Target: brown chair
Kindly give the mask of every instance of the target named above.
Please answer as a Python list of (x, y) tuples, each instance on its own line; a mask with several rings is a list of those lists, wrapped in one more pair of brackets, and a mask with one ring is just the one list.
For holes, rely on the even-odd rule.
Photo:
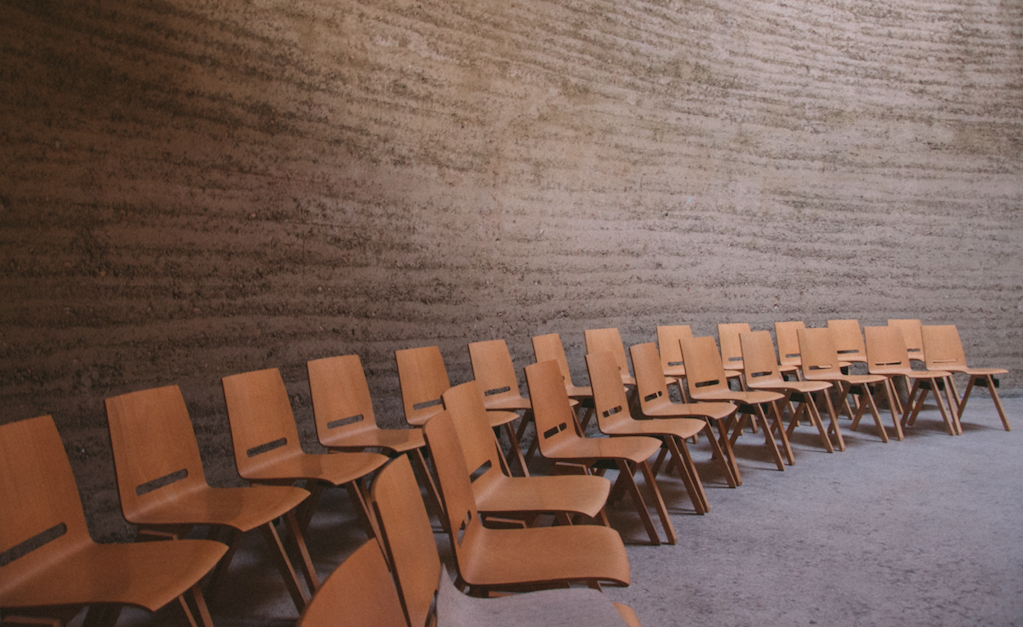
[(352, 354), (308, 361), (307, 366), (318, 439), (321, 445), (332, 451), (357, 452), (369, 449), (381, 449), (392, 455), (408, 454), (423, 482), (432, 506), (440, 514), (440, 500), (433, 477), (426, 464), (423, 454), (425, 443), (421, 428), (399, 429), (382, 429), (377, 424), (368, 386), (359, 355)]
[(997, 392), (998, 382), (996, 375), (1007, 374), (1008, 370), (997, 368), (971, 368), (967, 366), (959, 334), (955, 325), (922, 326), (922, 339), (927, 368), (965, 374), (970, 378), (961, 400), (957, 400), (955, 410), (960, 417), (974, 385), (987, 388), (996, 407), (1005, 430), (1010, 431), (1011, 429), (999, 396)]
[(128, 521), (140, 526), (147, 535), (159, 537), (181, 537), (197, 524), (209, 526), (211, 539), (227, 533), (230, 550), (218, 565), (207, 588), (208, 597), (229, 565), (243, 533), (259, 528), (298, 610), (305, 606), (308, 598), (303, 590), (274, 523), (277, 518), (284, 517), (290, 541), (300, 558), (300, 564), (310, 592), (318, 588), (318, 579), (308, 554), (295, 510), (307, 500), (309, 492), (298, 487), (264, 486), (213, 488), (206, 481), (196, 439), (184, 400), (178, 386), (167, 386), (106, 398), (106, 409), (122, 510)]
[[(470, 343), (468, 347), (474, 379), (478, 383), (484, 395), (484, 404), (487, 411), (508, 412), (522, 412), (519, 426), (513, 441), (517, 444), (521, 441), (527, 427), (533, 420), (530, 400), (521, 395), (514, 366), (505, 339)], [(527, 465), (519, 449), (516, 459), (520, 461), (520, 465), (524, 476), (529, 477)]]
[[(720, 464), (730, 487), (738, 487), (742, 482), (728, 436), (729, 426), (733, 421), (738, 407), (729, 402), (721, 403), (712, 402), (698, 403), (676, 403), (671, 400), (659, 362), (663, 363), (658, 354), (657, 346), (652, 343), (645, 343), (630, 347), (630, 353), (635, 371), (641, 411), (644, 416), (651, 419), (699, 418), (704, 421), (704, 430), (711, 444), (713, 456)], [(720, 442), (716, 439), (711, 424), (717, 424), (720, 436)]]
[[(380, 472), (372, 492), (382, 534), (382, 544), (393, 567), (393, 576), (408, 624), (418, 626), (427, 625), (436, 592), (438, 596), (436, 604), (437, 624), (454, 626), (484, 624), (490, 626), (547, 625), (551, 614), (561, 614), (572, 619), (555, 624), (606, 625), (621, 624), (622, 617), (632, 617), (631, 625), (640, 625), (629, 606), (612, 603), (598, 592), (578, 589), (535, 592), (493, 599), (473, 599), (455, 590), (439, 558), (428, 517), (407, 461), (398, 459), (391, 463)], [(481, 615), (476, 622), (465, 623), (460, 618), (467, 609)], [(331, 602), (339, 607), (346, 599), (335, 593)], [(386, 570), (383, 557), (377, 557), (376, 568)], [(325, 591), (332, 584), (330, 580), (324, 586)], [(469, 603), (471, 608), (457, 607)]]
[(523, 519), (535, 524), (541, 514), (555, 514), (562, 523), (571, 524), (571, 515), (580, 514), (592, 518), (599, 518), (606, 524), (603, 508), (610, 491), (610, 482), (602, 477), (584, 476), (547, 476), (513, 477), (506, 467), (491, 429), (486, 426), (483, 395), (476, 381), (470, 381), (447, 390), (443, 396), (444, 404), (454, 424), (466, 463), (469, 469), (477, 509), (485, 516)]
[[(409, 425), (422, 426), (436, 413), (443, 410), (441, 395), (451, 387), (446, 368), (439, 348), (435, 346), (398, 350), (395, 354), (405, 416)], [(511, 451), (525, 476), (528, 475), (528, 465), (522, 454), (516, 431), (511, 424), (519, 415), (513, 411), (488, 411), (487, 416), (490, 427), (499, 429), (503, 427), (511, 443)]]
[(631, 416), (624, 388), (620, 383), (620, 376), (617, 363), (610, 352), (590, 353), (586, 358), (591, 383), (593, 388), (598, 424), (603, 433), (612, 437), (633, 436), (651, 436), (660, 439), (663, 444), (657, 461), (662, 462), (666, 451), (670, 456), (669, 462), (674, 464), (697, 513), (702, 515), (709, 511), (709, 503), (685, 440), (701, 432), (707, 424), (704, 419), (682, 418), (666, 418), (638, 421)]
[[(123, 605), (154, 611), (176, 600), (192, 626), (213, 627), (198, 581), (214, 568), (228, 550), (225, 545), (207, 540), (183, 540), (129, 544), (97, 544), (91, 540), (71, 466), (52, 417), (42, 416), (0, 426), (0, 558), (0, 609), (5, 623), (61, 624), (85, 606), (89, 608), (84, 624), (114, 624)], [(190, 608), (185, 595), (191, 596), (196, 609)], [(52, 622), (42, 620), (40, 614), (53, 618)]]
[[(885, 377), (879, 375), (861, 374), (854, 375), (843, 372), (845, 365), (840, 360), (833, 338), (833, 332), (828, 328), (804, 329), (797, 330), (801, 358), (803, 379), (809, 381), (822, 381), (832, 383), (837, 393), (837, 400), (829, 410), (836, 406), (845, 408), (853, 420), (852, 430), (856, 430), (865, 410), (869, 409), (877, 426), (879, 434), (883, 442), (888, 442), (888, 435), (881, 421), (871, 386), (882, 386), (889, 395), (889, 406), (897, 437), (901, 441), (904, 436), (893, 402), (890, 397), (891, 391), (887, 385)], [(849, 396), (858, 396), (857, 411), (853, 412), (846, 401)]]
[(545, 361), (525, 367), (526, 378), (533, 404), (540, 450), (544, 457), (556, 462), (575, 464), (587, 472), (599, 462), (618, 469), (619, 475), (612, 496), (617, 493), (616, 487), (623, 486), (631, 496), (652, 544), (659, 544), (660, 540), (634, 477), (637, 468), (642, 472), (655, 503), (655, 507), (670, 544), (677, 543), (677, 538), (648, 461), (660, 448), (661, 442), (654, 438), (640, 436), (609, 438), (584, 438), (578, 428), (562, 379), (560, 369), (555, 361)]
[[(892, 378), (902, 376), (913, 383), (903, 411), (901, 422), (903, 427), (913, 425), (929, 391), (937, 404), (949, 435), (961, 434), (954, 396), (951, 387), (951, 373), (943, 370), (912, 370), (902, 333), (897, 327), (868, 327), (864, 329), (868, 370), (872, 374), (885, 376), (890, 398), (894, 390)], [(949, 403), (948, 412), (940, 392), (944, 392)]]
[(631, 375), (623, 341), (617, 328), (605, 328), (585, 331), (586, 353), (591, 354), (601, 352), (611, 352), (620, 370), (620, 377), (624, 385), (633, 390), (629, 397), (634, 396), (635, 378)]
[(314, 454), (305, 452), (302, 448), (288, 393), (278, 369), (273, 368), (223, 377), (222, 382), (233, 444), (235, 461), (239, 475), (253, 483), (269, 485), (290, 485), (301, 481), (312, 495), (303, 508), (300, 520), (303, 530), (307, 527), (325, 486), (345, 486), (369, 538), (376, 536), (375, 521), (367, 505), (363, 479), (381, 467), (389, 458), (376, 453), (360, 452)]
[(740, 374), (740, 381), (742, 389), (746, 389), (745, 378), (741, 376), (744, 372), (744, 366), (739, 335), (751, 331), (748, 323), (719, 323), (717, 327), (721, 361), (725, 372), (736, 372)]
[[(673, 378), (684, 400), (687, 400), (684, 383), (685, 377), (685, 369), (679, 343), (681, 339), (694, 337), (690, 325), (664, 325), (657, 327), (657, 346), (661, 360), (661, 368), (664, 377)], [(639, 376), (637, 372), (636, 376), (638, 384)]]
[(785, 321), (775, 323), (775, 332), (780, 364), (785, 367), (794, 367), (797, 377), (802, 377), (801, 364), (801, 358), (798, 340), (798, 330), (806, 328), (803, 321)]
[(833, 406), (830, 401), (829, 390), (832, 384), (822, 381), (786, 381), (782, 376), (770, 334), (766, 330), (741, 334), (740, 339), (746, 373), (746, 383), (750, 390), (762, 390), (780, 393), (785, 396), (782, 405), (787, 406), (791, 400), (795, 400), (797, 405), (792, 413), (786, 435), (791, 437), (800, 417), (804, 411), (809, 415), (811, 423), (817, 428), (824, 447), (830, 454), (835, 451), (829, 436), (829, 431), (824, 428), (817, 406), (814, 394), (819, 392), (825, 398), (830, 418), (830, 431), (835, 433), (839, 450), (844, 451), (845, 445)]
[[(572, 381), (566, 355), (560, 337), (557, 333), (553, 333), (540, 336), (533, 336), (532, 341), (536, 363), (552, 360), (558, 364), (564, 383), (568, 397), (576, 404), (574, 413), (581, 409), (586, 409), (581, 419), (576, 415), (577, 421), (581, 428), (585, 429), (593, 412), (593, 405), (592, 390), (590, 386), (576, 386)], [(530, 447), (531, 454), (538, 440), (534, 439), (534, 446)]]
[[(448, 412), (442, 411), (431, 418), (424, 428), (426, 438), (437, 472), (440, 490), (446, 510), (449, 534), (460, 581), (468, 586), (470, 594), (485, 595), (492, 591), (510, 591), (548, 587), (559, 587), (576, 582), (598, 586), (601, 582), (626, 586), (629, 582), (628, 560), (619, 533), (607, 527), (588, 525), (507, 529), (492, 529), (484, 526), (478, 513), (466, 463), (453, 423)], [(395, 541), (389, 530), (387, 537), (388, 544)]]
[(899, 328), (903, 335), (910, 361), (925, 362), (925, 352), (923, 348), (922, 330), (922, 324), (920, 319), (887, 319), (888, 326), (893, 326)]
[(757, 391), (732, 391), (728, 386), (726, 373), (713, 337), (706, 336), (683, 340), (680, 343), (687, 369), (687, 379), (691, 398), (696, 401), (727, 402), (734, 402), (738, 404), (738, 413), (743, 416), (737, 423), (731, 436), (732, 445), (751, 414), (759, 421), (764, 430), (765, 443), (779, 470), (784, 470), (784, 462), (767, 419), (763, 406), (769, 405), (774, 415), (774, 425), (778, 430), (789, 464), (794, 464), (794, 458), (781, 420), (781, 416), (776, 402), (782, 399), (782, 395), (773, 392)]

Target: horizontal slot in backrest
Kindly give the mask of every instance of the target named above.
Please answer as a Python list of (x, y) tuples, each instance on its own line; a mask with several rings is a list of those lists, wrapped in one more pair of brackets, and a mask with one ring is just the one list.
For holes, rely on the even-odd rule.
[(135, 489), (137, 496), (142, 496), (149, 493), (172, 484), (188, 477), (188, 469), (181, 469), (158, 478), (139, 485)]
[(432, 400), (420, 402), (413, 405), (413, 410), (417, 411), (423, 409), (436, 406), (442, 404), (442, 399), (438, 398)]
[(711, 380), (713, 381), (697, 382), (694, 386), (698, 388), (704, 387), (711, 386), (719, 384), (719, 380)]
[(274, 450), (282, 447), (287, 444), (287, 438), (279, 438), (279, 439), (251, 448), (246, 451), (248, 457), (251, 458)]
[(504, 387), (488, 390), (484, 392), (484, 396), (490, 396), (505, 393), (511, 390), (510, 386), (504, 386)]
[(602, 412), (602, 416), (606, 418), (619, 413), (622, 411), (622, 406), (620, 405), (611, 408)]
[(361, 414), (356, 415), (331, 421), (327, 423), (328, 429), (333, 429), (360, 422), (364, 420), (364, 415)]
[(662, 396), (662, 392), (659, 390), (656, 392), (648, 395), (643, 398), (644, 402), (648, 402)]
[(60, 523), (0, 553), (0, 567), (3, 567), (61, 537), (67, 532), (67, 527), (65, 523)]
[(676, 361), (672, 362), (668, 362), (668, 366), (683, 366), (685, 362), (681, 361)]
[(550, 438), (565, 430), (567, 426), (565, 422), (563, 422), (558, 425), (547, 430), (543, 434), (544, 439)]

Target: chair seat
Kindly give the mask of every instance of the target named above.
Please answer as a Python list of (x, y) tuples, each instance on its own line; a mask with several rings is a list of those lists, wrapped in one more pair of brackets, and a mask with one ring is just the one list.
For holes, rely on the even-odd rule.
[(1000, 368), (979, 368), (959, 366), (943, 366), (943, 369), (951, 372), (965, 374), (972, 376), (991, 376), (1009, 374), (1008, 370)]
[(751, 381), (747, 380), (747, 385), (751, 390), (780, 391), (799, 393), (812, 393), (826, 390), (831, 387), (829, 383), (822, 381), (786, 381), (782, 380), (772, 381)]
[(825, 374), (818, 374), (804, 372), (804, 378), (808, 381), (843, 382), (853, 385), (861, 385), (883, 383), (886, 378), (880, 375), (861, 374), (849, 375), (842, 374), (839, 372), (832, 372)]
[(126, 513), (126, 518), (132, 523), (148, 526), (191, 525), (198, 524), (222, 525), (246, 532), (285, 514), (295, 508), (309, 496), (309, 492), (302, 488), (286, 486), (255, 486), (234, 488), (203, 488), (183, 494), (161, 504), (149, 503), (135, 514)]
[(552, 443), (549, 449), (543, 451), (544, 456), (551, 459), (570, 460), (626, 459), (634, 463), (639, 463), (647, 460), (659, 451), (661, 445), (660, 441), (651, 437), (638, 436), (632, 437), (597, 438), (583, 438), (569, 442)]
[(473, 482), (473, 492), (479, 511), (486, 513), (525, 513), (529, 512), (546, 513), (571, 512), (583, 514), (592, 518), (598, 516), (607, 500), (611, 487), (610, 481), (602, 477), (590, 476), (532, 476), (528, 478), (512, 477), (496, 472), (490, 472)]
[(593, 394), (591, 386), (581, 386), (567, 385), (566, 388), (567, 395), (572, 399), (580, 399), (591, 398)]
[[(541, 585), (549, 585), (564, 581), (599, 580), (625, 586), (630, 582), (628, 559), (618, 532), (608, 527), (585, 525), (516, 529), (508, 530), (471, 528), (461, 542), (468, 547), (462, 554), (487, 556), (485, 560), (459, 563), (460, 575), (468, 585), (500, 589), (513, 589)], [(508, 587), (507, 582), (517, 582)], [(487, 533), (471, 533), (483, 530)]]
[(602, 431), (608, 435), (621, 436), (673, 436), (685, 439), (692, 437), (705, 429), (707, 423), (704, 419), (681, 418), (658, 418), (651, 420), (635, 420), (625, 424), (601, 427)]
[(378, 469), (388, 461), (388, 457), (376, 453), (354, 452), (331, 454), (300, 454), (276, 458), (265, 463), (248, 469), (241, 475), (248, 480), (272, 482), (285, 481), (291, 482), (300, 479), (324, 481), (337, 486), (356, 480)]
[(352, 434), (340, 434), (336, 437), (320, 436), (320, 443), (327, 448), (339, 450), (360, 450), (366, 448), (382, 448), (399, 454), (425, 446), (425, 441), (420, 429), (383, 429), (375, 428)]
[(485, 398), (484, 405), (488, 411), (498, 411), (505, 410), (509, 411), (526, 410), (531, 410), (531, 404), (529, 399), (522, 397), (504, 397), (500, 398)]
[(732, 403), (722, 402), (680, 403), (673, 402), (668, 398), (661, 397), (647, 402), (643, 408), (643, 413), (650, 418), (661, 417), (677, 417), (684, 416), (703, 417), (718, 420), (726, 418), (735, 412), (735, 407)]
[(872, 370), (872, 374), (876, 374), (888, 376), (904, 376), (913, 379), (938, 379), (951, 376), (951, 372), (943, 370), (916, 370), (909, 368), (880, 368), (875, 366)]
[(99, 544), (88, 542), (76, 551), (25, 579), (18, 586), (3, 590), (1, 604), (7, 608), (108, 603), (118, 605), (131, 605), (155, 611), (173, 601), (179, 594), (212, 570), (227, 551), (227, 545), (207, 540), (176, 540), (165, 542), (144, 542), (132, 544)]
[(783, 395), (772, 392), (762, 391), (748, 391), (744, 392), (736, 391), (722, 391), (702, 392), (697, 388), (695, 390), (690, 388), (690, 395), (694, 400), (701, 401), (732, 401), (741, 404), (750, 404), (750, 405), (773, 402), (783, 399)]

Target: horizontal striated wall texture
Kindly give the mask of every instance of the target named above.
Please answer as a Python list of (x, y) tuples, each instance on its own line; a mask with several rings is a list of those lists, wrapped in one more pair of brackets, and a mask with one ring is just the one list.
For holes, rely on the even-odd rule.
[(214, 481), (230, 482), (232, 471), (219, 377), (252, 369), (281, 367), (307, 444), (312, 440), (305, 360), (353, 351), (362, 355), (382, 423), (402, 422), (393, 351), (419, 345), (440, 344), (453, 383), (471, 379), (466, 342), (505, 337), (519, 369), (532, 360), (531, 335), (560, 332), (578, 379), (584, 378), (583, 330), (618, 326), (627, 345), (653, 339), (656, 325), (690, 323), (698, 334), (713, 334), (718, 322), (745, 321), (760, 329), (790, 318), (821, 326), (829, 318), (856, 318), (867, 325), (905, 317), (959, 325), (971, 361), (1013, 369), (1005, 387), (1020, 388), (1023, 369), (1023, 4), (1013, 0), (422, 0), (40, 0), (0, 1), (0, 376), (1, 422), (53, 412), (78, 469), (95, 479), (92, 522), (98, 535), (116, 535), (121, 527), (94, 512), (117, 509), (102, 398), (174, 382), (184, 389)]

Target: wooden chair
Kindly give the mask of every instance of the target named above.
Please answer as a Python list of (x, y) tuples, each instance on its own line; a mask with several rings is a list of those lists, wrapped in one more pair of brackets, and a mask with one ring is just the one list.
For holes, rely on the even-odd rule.
[(1011, 429), (997, 391), (998, 381), (995, 376), (1008, 373), (1008, 370), (997, 368), (972, 368), (967, 366), (959, 334), (955, 325), (922, 326), (922, 341), (928, 370), (940, 370), (965, 374), (970, 378), (961, 400), (957, 400), (955, 410), (960, 417), (974, 385), (987, 388), (996, 407), (1005, 430), (1010, 431)]
[[(558, 364), (568, 397), (578, 405), (574, 405), (577, 421), (581, 429), (585, 429), (593, 413), (593, 398), (591, 386), (577, 386), (573, 383), (566, 356), (560, 337), (557, 333), (553, 333), (540, 336), (533, 336), (532, 341), (536, 363), (552, 360)], [(533, 445), (530, 449), (531, 455), (539, 439), (534, 439)], [(577, 414), (580, 409), (586, 410), (580, 420)]]
[(764, 390), (784, 394), (783, 405), (788, 405), (791, 400), (795, 400), (797, 405), (792, 413), (786, 434), (790, 438), (804, 410), (809, 415), (811, 423), (817, 428), (824, 447), (830, 454), (835, 451), (829, 436), (829, 431), (824, 428), (817, 406), (814, 394), (819, 392), (825, 398), (830, 418), (830, 431), (835, 433), (839, 451), (845, 451), (845, 444), (828, 391), (832, 387), (830, 383), (822, 381), (786, 381), (782, 376), (769, 331), (757, 331), (741, 334), (740, 339), (745, 367), (747, 387), (752, 390)]
[(888, 326), (893, 326), (899, 328), (903, 335), (910, 361), (925, 362), (925, 352), (923, 347), (922, 330), (922, 324), (920, 319), (887, 319)]
[(732, 445), (749, 417), (753, 415), (755, 420), (759, 420), (764, 430), (765, 444), (772, 455), (779, 470), (784, 470), (784, 462), (767, 420), (763, 405), (769, 405), (774, 415), (774, 425), (777, 429), (785, 450), (788, 463), (793, 465), (794, 459), (776, 402), (782, 399), (782, 395), (773, 392), (757, 391), (732, 391), (728, 386), (726, 373), (713, 337), (706, 336), (683, 340), (680, 343), (687, 369), (687, 379), (691, 398), (698, 401), (734, 402), (738, 404), (738, 413), (744, 417), (738, 421), (731, 436)]
[(533, 404), (540, 450), (543, 455), (550, 460), (576, 464), (587, 472), (599, 462), (613, 463), (619, 474), (612, 496), (620, 485), (629, 492), (652, 544), (659, 544), (660, 540), (634, 477), (637, 468), (642, 472), (669, 542), (673, 544), (678, 541), (648, 461), (660, 448), (661, 442), (654, 438), (640, 436), (609, 438), (584, 438), (576, 423), (557, 362), (545, 361), (525, 367), (526, 378)]
[[(453, 423), (448, 412), (443, 411), (432, 417), (423, 429), (437, 472), (440, 491), (444, 502), (450, 538), (460, 581), (468, 586), (470, 594), (485, 595), (492, 591), (509, 591), (563, 586), (573, 582), (584, 582), (597, 587), (601, 582), (626, 586), (629, 582), (628, 560), (619, 534), (611, 528), (591, 525), (498, 529), (484, 527), (476, 506), (468, 470)], [(387, 542), (394, 542), (394, 536), (388, 531)]]
[(739, 374), (739, 380), (743, 390), (747, 389), (744, 376), (744, 367), (739, 337), (741, 333), (746, 333), (750, 331), (750, 326), (746, 323), (722, 323), (717, 325), (720, 357), (725, 372), (735, 372)]
[[(530, 400), (521, 395), (514, 366), (505, 339), (470, 343), (468, 347), (474, 379), (478, 383), (484, 395), (484, 405), (487, 411), (508, 412), (521, 412), (521, 420), (513, 441), (517, 443), (521, 441), (527, 427), (533, 420)], [(525, 460), (521, 464), (523, 475), (528, 478), (529, 474)], [(520, 451), (516, 459), (522, 458)]]
[[(428, 624), (436, 592), (437, 625), (465, 625), (459, 618), (466, 608), (454, 608), (452, 604), (470, 603), (475, 612), (485, 613), (485, 617), (466, 625), (485, 624), (489, 626), (548, 625), (552, 613), (562, 613), (572, 618), (556, 625), (574, 624), (585, 625), (621, 624), (622, 618), (630, 625), (640, 625), (630, 607), (613, 603), (595, 591), (576, 589), (536, 592), (493, 599), (472, 599), (455, 590), (447, 573), (440, 561), (428, 517), (407, 461), (400, 459), (391, 463), (380, 472), (372, 492), (382, 534), (382, 544), (393, 568), (393, 576), (408, 624), (419, 626)], [(600, 608), (599, 614), (593, 614), (586, 608)], [(345, 600), (338, 594), (334, 603), (340, 603)], [(377, 562), (378, 568), (385, 563), (381, 556)], [(614, 614), (615, 608), (621, 614), (617, 618)], [(324, 589), (332, 584), (328, 579)]]
[(469, 470), (477, 509), (485, 516), (525, 519), (534, 525), (541, 514), (555, 514), (563, 524), (571, 524), (571, 515), (579, 514), (607, 522), (603, 510), (610, 491), (610, 482), (602, 477), (561, 475), (549, 476), (513, 477), (507, 468), (491, 429), (486, 427), (483, 395), (476, 381), (470, 381), (447, 390), (443, 396), (444, 404), (455, 426), (461, 448)]
[(636, 383), (635, 378), (631, 375), (623, 341), (617, 328), (605, 328), (603, 329), (585, 330), (586, 353), (590, 354), (601, 352), (611, 352), (620, 370), (620, 377), (623, 384), (631, 390), (630, 397), (634, 395), (634, 390)]
[(432, 474), (423, 457), (425, 442), (421, 428), (399, 429), (382, 429), (377, 424), (368, 386), (359, 355), (352, 354), (308, 361), (307, 366), (318, 439), (321, 445), (332, 451), (355, 452), (376, 449), (385, 451), (391, 456), (405, 454), (409, 456), (425, 487), (431, 504), (440, 515), (440, 500)]
[(801, 359), (798, 338), (798, 329), (805, 329), (804, 321), (785, 321), (775, 323), (775, 332), (780, 365), (787, 367), (794, 367), (797, 377), (802, 378)]
[(296, 606), (300, 611), (309, 599), (299, 583), (291, 561), (274, 524), (276, 519), (283, 517), (294, 549), (300, 558), (300, 565), (310, 592), (318, 588), (318, 579), (309, 556), (295, 510), (308, 498), (309, 492), (298, 487), (264, 486), (213, 488), (206, 482), (197, 442), (181, 392), (176, 385), (123, 394), (105, 401), (122, 510), (127, 521), (140, 525), (147, 536), (180, 538), (196, 525), (209, 526), (211, 539), (227, 534), (228, 552), (218, 565), (207, 587), (206, 596), (212, 595), (218, 581), (228, 568), (242, 534), (254, 529), (260, 529)]
[[(887, 393), (891, 393), (884, 376), (865, 374), (848, 374), (843, 372), (844, 366), (839, 357), (831, 329), (827, 328), (804, 329), (797, 330), (802, 366), (803, 379), (809, 381), (820, 381), (832, 383), (837, 393), (837, 400), (829, 410), (837, 406), (846, 408), (847, 413), (853, 417), (852, 430), (856, 430), (864, 411), (869, 408), (883, 442), (888, 442), (888, 435), (881, 421), (871, 386), (881, 385)], [(889, 399), (889, 406), (898, 440), (902, 440), (904, 436), (893, 402)], [(856, 412), (852, 411), (847, 402), (849, 395), (856, 395), (859, 399)]]
[(670, 456), (669, 460), (676, 468), (697, 514), (705, 514), (710, 509), (707, 497), (685, 441), (704, 430), (707, 423), (704, 419), (682, 418), (664, 418), (653, 420), (637, 421), (631, 415), (624, 389), (620, 382), (618, 364), (610, 352), (589, 353), (586, 357), (590, 380), (593, 388), (598, 424), (603, 433), (612, 437), (633, 436), (651, 436), (660, 439), (663, 444), (657, 461), (662, 462), (666, 451)]
[[(51, 416), (42, 416), (0, 426), (0, 610), (6, 623), (61, 624), (66, 617), (74, 616), (83, 606), (89, 606), (85, 624), (114, 624), (123, 605), (154, 611), (177, 600), (191, 626), (213, 627), (198, 581), (214, 568), (228, 550), (223, 544), (207, 540), (186, 540), (124, 544), (97, 544), (91, 540), (71, 466)], [(191, 596), (196, 609), (190, 608), (185, 596)], [(39, 614), (54, 618), (50, 621), (43, 620)]]
[[(729, 426), (733, 420), (738, 407), (731, 403), (676, 403), (671, 401), (660, 365), (664, 361), (658, 357), (657, 346), (652, 343), (645, 343), (629, 347), (636, 377), (641, 411), (645, 417), (653, 419), (688, 419), (696, 417), (705, 422), (703, 427), (711, 444), (713, 455), (721, 465), (729, 486), (734, 488), (741, 484), (741, 478), (728, 437)], [(712, 422), (717, 425), (720, 436), (720, 443), (716, 438), (711, 426)]]
[[(398, 350), (395, 354), (406, 421), (412, 426), (422, 426), (436, 413), (443, 410), (441, 395), (451, 387), (444, 362), (438, 347), (431, 346), (418, 348)], [(518, 413), (511, 411), (487, 411), (488, 424), (495, 429), (503, 428), (510, 441), (510, 451), (519, 465), (524, 476), (528, 476), (528, 464), (522, 454), (517, 434), (511, 423), (519, 417)]]
[[(894, 392), (893, 378), (899, 376), (906, 377), (907, 381), (912, 381), (912, 387), (904, 408), (901, 422), (903, 427), (914, 424), (917, 416), (924, 403), (927, 393), (931, 392), (937, 404), (949, 435), (961, 434), (954, 396), (951, 387), (951, 373), (943, 370), (912, 370), (902, 333), (897, 327), (866, 327), (864, 330), (869, 373), (886, 377), (886, 384), (890, 397)], [(941, 394), (943, 390), (949, 403), (949, 409), (947, 412)]]
[[(681, 339), (694, 337), (690, 325), (665, 325), (657, 327), (657, 345), (661, 362), (661, 369), (664, 377), (668, 377), (674, 379), (683, 400), (688, 400), (686, 395), (684, 382), (685, 378), (685, 368), (679, 343)], [(639, 376), (637, 371), (636, 376), (638, 385)]]
[(359, 452), (311, 454), (302, 449), (288, 393), (278, 369), (273, 368), (223, 377), (222, 383), (230, 426), (237, 469), (240, 476), (254, 483), (268, 485), (290, 485), (301, 481), (312, 495), (303, 508), (300, 520), (303, 529), (307, 528), (325, 485), (346, 488), (368, 536), (376, 537), (375, 521), (366, 502), (367, 492), (362, 480), (381, 467), (389, 458), (376, 453)]

